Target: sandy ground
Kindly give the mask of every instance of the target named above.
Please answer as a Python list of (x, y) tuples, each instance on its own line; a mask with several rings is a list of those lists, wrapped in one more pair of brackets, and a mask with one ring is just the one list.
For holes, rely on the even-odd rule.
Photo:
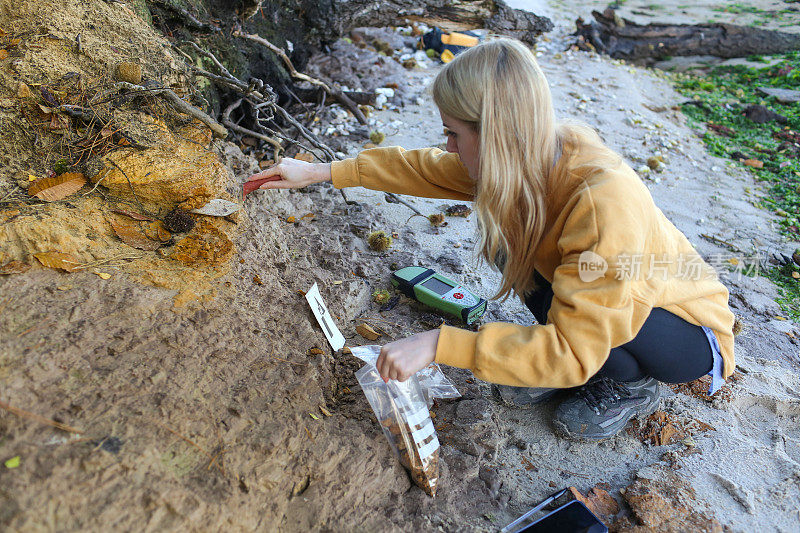
[[(382, 315), (369, 297), (374, 289), (388, 288), (391, 269), (410, 264), (430, 265), (490, 297), (498, 275), (473, 260), (474, 219), (448, 218), (448, 225), (437, 230), (402, 205), (388, 204), (381, 193), (351, 189), (346, 194), (360, 204), (348, 207), (331, 187), (316, 187), (306, 192), (261, 192), (248, 201), (231, 274), (221, 279), (217, 299), (174, 309), (175, 291), (140, 285), (119, 274), (106, 282), (89, 273), (67, 275), (41, 269), (0, 279), (0, 292), (14, 305), (0, 317), (2, 400), (85, 430), (78, 438), (0, 413), (0, 460), (20, 455), (21, 467), (0, 470), (0, 525), (14, 531), (109, 530), (176, 530), (495, 531), (553, 491), (571, 485), (584, 492), (600, 483), (628, 510), (621, 492), (634, 481), (647, 484), (674, 473), (695, 492), (681, 502), (685, 515), (706, 513), (734, 531), (798, 531), (800, 499), (800, 387), (797, 324), (781, 319), (771, 283), (723, 271), (722, 278), (731, 291), (731, 306), (745, 325), (736, 345), (738, 379), (712, 400), (668, 389), (661, 409), (692, 437), (667, 446), (652, 445), (638, 430), (595, 445), (556, 439), (549, 424), (556, 400), (530, 410), (509, 409), (493, 400), (489, 385), (473, 379), (468, 371), (445, 369), (464, 397), (433, 409), (442, 449), (440, 488), (434, 500), (412, 485), (389, 448), (353, 375), (360, 363), (347, 356), (332, 354), (300, 294), (316, 280), (349, 345), (369, 343), (354, 333), (356, 317), (372, 317), (387, 333), (378, 343), (434, 327), (441, 320), (405, 299)], [(657, 203), (706, 257), (729, 252), (700, 235), (724, 239), (747, 254), (766, 247), (794, 247), (780, 238), (770, 214), (752, 206), (762, 187), (747, 173), (707, 154), (700, 140), (672, 106), (682, 100), (659, 74), (583, 53), (563, 53), (573, 14), (545, 4), (536, 11), (552, 16), (558, 27), (539, 47), (539, 58), (551, 84), (558, 114), (591, 123), (636, 169), (657, 151), (669, 157), (666, 171), (643, 176)], [(376, 113), (387, 145), (434, 146), (444, 141), (435, 107), (424, 96), (422, 103)], [(256, 166), (233, 146), (220, 143), (218, 150), (231, 173), (230, 191)], [(532, 324), (532, 316), (516, 302), (491, 302), (486, 319)], [(389, 252), (368, 252), (363, 237), (376, 228), (398, 233)], [(411, 72), (407, 83), (415, 90), (431, 81), (437, 68)], [(427, 215), (454, 201), (408, 199)], [(364, 140), (342, 147), (357, 152)]]

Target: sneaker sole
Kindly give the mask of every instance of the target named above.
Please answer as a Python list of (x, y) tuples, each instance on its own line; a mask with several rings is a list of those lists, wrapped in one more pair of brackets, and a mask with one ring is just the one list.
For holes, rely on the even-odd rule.
[(649, 416), (659, 408), (661, 401), (661, 396), (660, 392), (658, 398), (654, 401), (650, 407), (642, 411), (634, 413), (616, 433), (610, 435), (592, 436), (584, 434), (577, 434), (570, 431), (564, 423), (558, 420), (553, 420), (554, 432), (557, 436), (574, 441), (587, 443), (591, 442), (595, 443), (616, 437), (628, 424), (632, 419), (636, 419), (640, 420)]

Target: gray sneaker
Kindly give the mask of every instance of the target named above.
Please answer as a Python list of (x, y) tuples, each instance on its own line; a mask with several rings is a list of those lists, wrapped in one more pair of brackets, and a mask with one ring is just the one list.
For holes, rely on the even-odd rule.
[(536, 404), (543, 402), (552, 397), (559, 391), (559, 389), (549, 388), (518, 387), (512, 386), (492, 384), (492, 395), (499, 401), (507, 406), (526, 409)]
[(557, 407), (554, 418), (554, 425), (557, 433), (572, 440), (599, 440), (611, 437), (620, 432), (631, 418), (648, 416), (658, 408), (660, 396), (660, 386), (657, 380), (648, 377), (635, 382), (619, 382), (606, 378), (598, 378), (577, 389), (574, 396), (566, 400)]

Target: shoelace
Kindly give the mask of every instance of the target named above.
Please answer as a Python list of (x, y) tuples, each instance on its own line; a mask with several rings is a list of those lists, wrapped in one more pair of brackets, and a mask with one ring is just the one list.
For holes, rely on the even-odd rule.
[(631, 392), (627, 386), (611, 379), (603, 377), (580, 388), (577, 392), (580, 397), (593, 409), (596, 414), (600, 415), (600, 409), (606, 409), (609, 403), (613, 403), (625, 397), (631, 397)]

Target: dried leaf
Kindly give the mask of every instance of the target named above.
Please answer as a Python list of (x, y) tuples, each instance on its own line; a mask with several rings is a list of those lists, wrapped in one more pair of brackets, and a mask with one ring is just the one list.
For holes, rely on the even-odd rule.
[(314, 161), (314, 157), (313, 155), (309, 153), (301, 152), (294, 156), (294, 159), (307, 162), (312, 162)]
[(130, 217), (130, 218), (141, 221), (153, 221), (154, 219), (150, 217), (133, 212), (125, 210), (112, 210), (112, 213), (118, 214)]
[(366, 324), (359, 324), (356, 328), (356, 332), (363, 337), (371, 341), (376, 340), (382, 335), (373, 329), (373, 328)]
[(30, 269), (30, 265), (26, 263), (19, 261), (9, 261), (0, 267), (0, 275), (6, 275), (17, 274), (25, 272)]
[(45, 178), (38, 180), (29, 187), (28, 192), (31, 195), (46, 201), (55, 201), (60, 200), (80, 190), (86, 184), (86, 179), (82, 173), (66, 173), (59, 176), (49, 178)]
[(300, 217), (303, 219), (307, 218), (312, 219), (316, 218), (316, 216), (315, 214), (310, 212)]
[(316, 347), (313, 347), (309, 349), (308, 354), (311, 355), (320, 355), (324, 353), (320, 348)]
[(686, 436), (680, 431), (670, 422), (667, 422), (661, 429), (657, 437), (657, 445), (668, 445), (674, 443)]
[(315, 420), (319, 420), (319, 417), (312, 413), (309, 413), (310, 416)]
[(51, 117), (50, 123), (48, 127), (51, 131), (58, 131), (65, 130), (69, 128), (69, 120), (62, 115), (57, 114), (53, 114)]
[(59, 106), (60, 104), (57, 98), (43, 85), (40, 89), (40, 93), (43, 98), (50, 106), (55, 107)]
[(293, 216), (291, 216), (286, 219), (286, 221), (289, 223), (294, 223), (296, 220), (297, 219)]
[(106, 280), (110, 279), (111, 278), (111, 274), (104, 272), (95, 272), (101, 279)]
[(326, 416), (329, 417), (333, 414), (324, 407), (320, 405), (319, 408), (322, 413)]
[(32, 97), (32, 93), (30, 89), (26, 83), (20, 82), (18, 86), (17, 95), (18, 98), (28, 98)]
[(33, 254), (42, 265), (48, 268), (59, 269), (69, 272), (73, 272), (81, 266), (81, 263), (71, 254), (54, 251), (50, 251)]
[(274, 165), (274, 161), (271, 159), (266, 159), (268, 160), (263, 160), (259, 161), (259, 168), (263, 170), (264, 169), (268, 168)]
[(0, 60), (6, 59), (7, 58), (9, 54), (7, 50), (4, 49), (0, 49)]
[(149, 238), (134, 224), (126, 224), (122, 222), (112, 220), (111, 223), (113, 229), (116, 234), (125, 244), (138, 249), (151, 251), (159, 248), (162, 244)]
[(599, 486), (594, 486), (585, 496), (578, 491), (575, 487), (569, 487), (570, 492), (574, 498), (584, 504), (592, 512), (596, 515), (603, 517), (608, 517), (616, 515), (620, 511), (618, 503), (614, 499), (607, 491)]
[(761, 169), (764, 165), (762, 161), (754, 159), (748, 159), (744, 161), (745, 165), (756, 168)]

